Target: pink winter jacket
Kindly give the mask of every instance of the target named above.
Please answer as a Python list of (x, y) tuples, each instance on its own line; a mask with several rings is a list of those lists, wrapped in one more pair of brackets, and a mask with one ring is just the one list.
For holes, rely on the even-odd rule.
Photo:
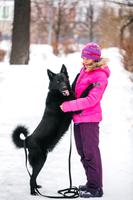
[[(84, 68), (81, 69), (80, 74), (77, 80), (75, 88), (76, 98), (78, 99), (65, 102), (62, 105), (64, 113), (65, 112), (76, 111), (81, 110), (83, 111), (79, 114), (75, 114), (73, 117), (73, 119), (74, 123), (91, 122), (100, 122), (102, 119), (102, 112), (100, 104), (100, 101), (108, 83), (108, 78), (110, 74), (110, 71), (108, 67), (106, 65), (105, 67), (101, 67), (89, 72), (84, 70)], [(94, 83), (95, 85), (93, 89), (92, 88), (88, 95), (88, 96), (83, 98), (79, 98), (81, 94), (91, 83)]]

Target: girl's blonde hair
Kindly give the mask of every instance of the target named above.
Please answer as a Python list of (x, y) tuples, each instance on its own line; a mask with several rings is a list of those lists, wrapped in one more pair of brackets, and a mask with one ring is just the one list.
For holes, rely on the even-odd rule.
[(104, 68), (104, 67), (108, 65), (106, 64), (110, 61), (109, 60), (108, 58), (101, 58), (101, 60), (99, 61), (94, 61), (93, 64), (88, 66), (88, 70), (91, 71), (89, 70), (94, 70), (98, 68)]

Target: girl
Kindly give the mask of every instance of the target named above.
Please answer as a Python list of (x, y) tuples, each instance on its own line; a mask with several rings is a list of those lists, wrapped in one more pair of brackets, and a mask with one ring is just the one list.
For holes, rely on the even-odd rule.
[[(103, 94), (108, 83), (108, 78), (110, 74), (110, 71), (106, 63), (106, 60), (101, 58), (101, 50), (99, 46), (95, 43), (90, 42), (82, 50), (81, 56), (83, 60), (83, 66), (78, 77), (76, 82), (75, 89), (76, 100), (68, 101), (63, 103), (60, 107), (63, 112), (68, 112), (82, 110), (81, 114), (76, 114), (73, 116), (74, 126), (74, 133), (77, 150), (81, 158), (81, 161), (85, 170), (86, 175), (87, 179), (87, 184), (79, 186), (79, 196), (84, 198), (95, 197), (100, 197), (103, 195), (102, 174), (102, 170), (101, 157), (99, 147), (99, 123), (102, 119), (102, 112), (100, 104)], [(88, 96), (83, 98), (79, 98), (82, 93), (87, 87), (87, 86), (93, 82), (94, 86), (89, 93)]]

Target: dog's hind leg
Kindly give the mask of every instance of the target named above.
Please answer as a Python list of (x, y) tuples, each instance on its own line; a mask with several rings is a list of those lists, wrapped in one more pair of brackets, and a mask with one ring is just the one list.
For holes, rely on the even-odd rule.
[(30, 163), (32, 167), (32, 174), (30, 180), (30, 190), (32, 191), (30, 191), (32, 195), (37, 195), (36, 188), (38, 188), (41, 186), (37, 185), (37, 184), (36, 180), (38, 175), (42, 168), (46, 160), (47, 156), (45, 153), (39, 153), (38, 155), (36, 151), (36, 157), (35, 154), (34, 155), (33, 150), (32, 152), (33, 154), (29, 154), (29, 157)]

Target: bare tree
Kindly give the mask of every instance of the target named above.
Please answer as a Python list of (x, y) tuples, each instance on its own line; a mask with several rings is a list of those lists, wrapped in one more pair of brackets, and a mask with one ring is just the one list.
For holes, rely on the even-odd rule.
[[(105, 0), (105, 2), (112, 3), (120, 6), (120, 16), (123, 21), (123, 22), (120, 29), (120, 43), (122, 46), (124, 36), (124, 32), (126, 28), (128, 28), (132, 23), (133, 25), (133, 12), (129, 12), (131, 11), (127, 8), (131, 8), (133, 7), (133, 3), (132, 0), (124, 0), (120, 2), (113, 0)], [(122, 14), (125, 13), (127, 14)]]
[[(123, 47), (124, 33), (126, 28), (128, 27), (128, 29), (130, 25), (133, 24), (133, 16), (129, 17), (128, 18), (128, 19), (125, 24), (123, 24), (120, 30), (120, 43)], [(131, 29), (130, 28), (130, 30), (131, 30)], [(133, 32), (133, 31), (132, 30), (132, 32)]]
[(13, 29), (12, 34), (12, 46), (10, 58), (10, 64), (28, 64), (29, 58), (29, 54), (30, 36), (30, 0), (15, 0), (14, 13)]
[(76, 7), (78, 0), (74, 0), (73, 2), (66, 0), (45, 0), (45, 1), (41, 3), (37, 1), (32, 3), (33, 7), (32, 6), (31, 21), (31, 40), (35, 41), (38, 43), (47, 43), (53, 46), (54, 52), (55, 54), (59, 54), (59, 52), (63, 51), (67, 52), (69, 48), (68, 46), (71, 46), (69, 45), (72, 41), (74, 42), (75, 21)]
[(84, 1), (80, 0), (79, 3), (79, 7), (77, 11), (78, 19), (77, 17), (76, 25), (77, 23), (76, 28), (77, 32), (79, 36), (79, 38), (80, 38), (86, 41), (93, 41), (95, 36), (94, 30), (95, 28), (95, 5), (93, 1), (92, 0)]
[(103, 5), (100, 10), (99, 13), (98, 19), (97, 19), (96, 36), (100, 42), (103, 47), (114, 46), (119, 46), (119, 44), (120, 30), (122, 22), (121, 19), (118, 14), (114, 8), (108, 5), (104, 4)]
[(94, 37), (94, 32), (93, 34), (94, 29), (93, 31), (94, 21), (94, 8), (91, 2), (88, 8), (88, 13), (90, 24), (90, 40), (93, 41)]
[(105, 1), (107, 2), (114, 3), (121, 6), (124, 5), (124, 6), (133, 7), (133, 3), (132, 0), (124, 0), (120, 2), (121, 1), (117, 2), (119, 1), (107, 0)]
[(49, 8), (48, 1), (46, 0), (44, 1), (39, 2), (37, 1), (31, 1), (31, 27), (30, 31), (31, 37), (31, 42), (34, 43), (48, 43), (48, 19), (47, 15), (49, 14)]
[(132, 58), (133, 52), (133, 36), (132, 38), (133, 32), (133, 1), (131, 0), (124, 0), (120, 2), (115, 1), (111, 0), (107, 0), (107, 1), (120, 6), (120, 18), (122, 22), (121, 24), (120, 31), (120, 46), (122, 50), (123, 51), (120, 51), (123, 56), (123, 61), (125, 69), (129, 70), (129, 71), (133, 72), (133, 56)]
[(70, 38), (74, 38), (75, 19), (75, 8), (77, 4), (78, 1), (73, 1), (72, 3), (67, 0), (58, 0), (57, 3), (57, 9), (55, 9), (54, 18), (53, 27), (52, 25), (53, 31), (53, 40), (54, 52), (55, 54), (59, 54), (60, 48), (60, 44), (62, 44), (66, 45), (65, 41), (67, 41), (67, 44), (71, 43), (71, 42)]

